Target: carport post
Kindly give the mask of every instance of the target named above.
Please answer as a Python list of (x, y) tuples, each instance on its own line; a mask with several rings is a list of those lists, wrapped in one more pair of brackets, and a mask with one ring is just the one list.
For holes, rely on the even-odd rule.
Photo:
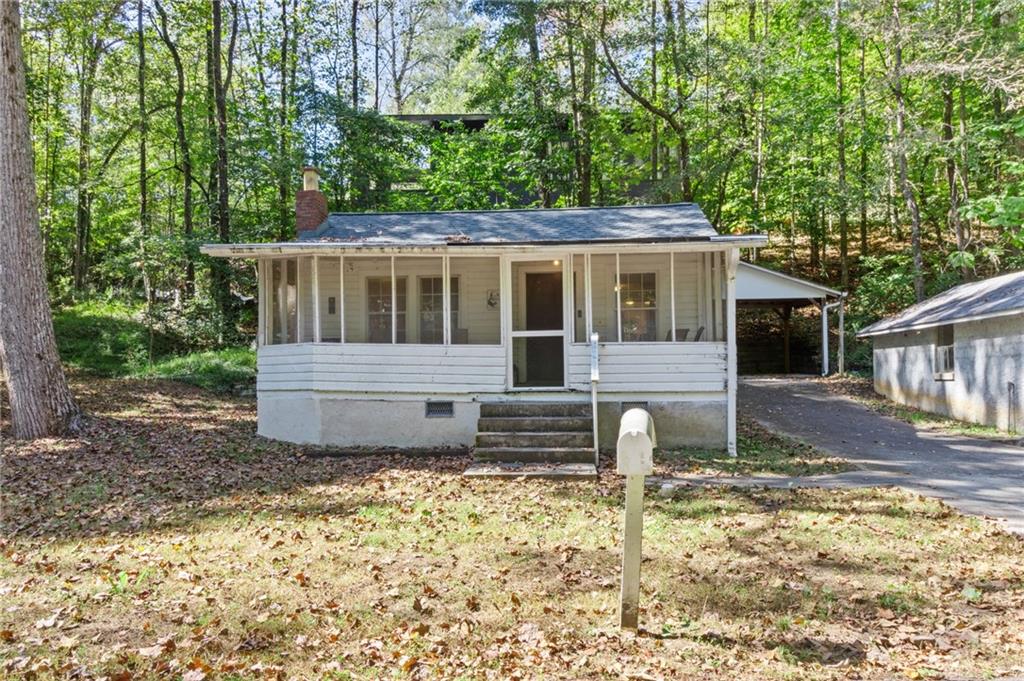
[(822, 368), (821, 373), (822, 376), (827, 376), (829, 372), (829, 352), (828, 329), (828, 306), (825, 298), (822, 298), (822, 302), (820, 303), (821, 323)]
[(837, 360), (838, 362), (838, 373), (841, 375), (845, 374), (845, 298), (846, 296), (845, 291), (839, 301), (838, 313), (839, 317), (838, 354)]

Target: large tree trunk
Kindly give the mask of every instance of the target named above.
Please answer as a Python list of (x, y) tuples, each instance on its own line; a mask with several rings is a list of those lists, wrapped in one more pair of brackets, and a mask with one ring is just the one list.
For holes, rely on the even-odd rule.
[(867, 127), (867, 112), (865, 86), (865, 40), (861, 37), (859, 44), (860, 63), (859, 68), (859, 84), (860, 133), (859, 156), (859, 207), (860, 257), (864, 258), (869, 254), (867, 220), (867, 168), (868, 164), (867, 145), (868, 138)]
[(137, 76), (139, 119), (139, 214), (141, 238), (140, 250), (142, 263), (141, 270), (147, 304), (151, 305), (154, 299), (153, 287), (149, 275), (147, 252), (150, 226), (147, 168), (147, 151), (148, 117), (146, 109), (146, 82), (145, 78), (146, 64), (144, 21), (145, 6), (144, 0), (138, 0), (137, 7), (138, 72)]
[(358, 54), (358, 22), (359, 0), (352, 0), (351, 5), (350, 28), (351, 62), (351, 99), (353, 110), (359, 107), (359, 83)]
[(83, 291), (85, 284), (91, 225), (91, 213), (92, 191), (90, 183), (92, 114), (95, 76), (99, 61), (99, 55), (95, 48), (95, 36), (89, 40), (90, 49), (84, 58), (80, 83), (79, 104), (79, 128), (76, 220), (75, 224), (76, 238), (73, 267), (73, 283), (75, 291)]
[(10, 0), (0, 3), (0, 224), (4, 225), (0, 245), (0, 369), (9, 394), (13, 432), (16, 438), (31, 438), (64, 434), (78, 428), (81, 415), (70, 392), (57, 352), (44, 275), (42, 242), (36, 198), (31, 138), (27, 111), (25, 75), (20, 32), (19, 3)]

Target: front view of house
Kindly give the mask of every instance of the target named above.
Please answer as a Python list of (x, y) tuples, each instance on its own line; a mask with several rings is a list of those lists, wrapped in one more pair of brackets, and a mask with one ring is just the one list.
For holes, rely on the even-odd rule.
[(696, 445), (736, 450), (735, 278), (740, 249), (764, 245), (762, 236), (719, 236), (695, 204), (601, 208), (505, 210), (456, 212), (328, 214), (315, 171), (306, 169), (305, 188), (296, 195), (298, 240), (284, 243), (206, 245), (202, 252), (219, 257), (257, 259), (259, 275), (258, 428), (262, 436), (296, 442), (337, 446), (434, 447), (477, 445), (478, 451), (505, 448), (505, 459), (572, 458), (613, 446), (620, 411), (641, 402), (653, 414), (660, 446)]

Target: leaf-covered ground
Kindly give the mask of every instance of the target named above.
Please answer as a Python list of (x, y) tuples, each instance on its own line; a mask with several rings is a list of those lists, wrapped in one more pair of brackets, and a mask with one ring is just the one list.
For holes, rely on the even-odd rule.
[(622, 482), (607, 469), (596, 483), (498, 482), (460, 478), (466, 459), (387, 456), (322, 458), (316, 450), (262, 441), (254, 435), (255, 404), (168, 382), (90, 379), (75, 386), (94, 419), (82, 438), (4, 444), (0, 565), (0, 674), (5, 676), (199, 679), (208, 678), (722, 678), (777, 679), (982, 677), (1019, 672), (1024, 661), (1024, 567), (1021, 540), (929, 500), (890, 490), (687, 490), (674, 498), (647, 497), (640, 634), (619, 634), (616, 624)]

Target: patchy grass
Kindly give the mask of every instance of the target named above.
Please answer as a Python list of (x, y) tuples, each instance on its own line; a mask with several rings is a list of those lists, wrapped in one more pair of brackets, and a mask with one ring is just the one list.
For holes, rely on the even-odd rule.
[(254, 435), (254, 400), (215, 395), (175, 382), (93, 379), (75, 386), (94, 419), (82, 437), (9, 444), (4, 448), (0, 552), (0, 675), (160, 679), (350, 678), (860, 679), (999, 676), (1024, 665), (1024, 572), (1020, 540), (979, 519), (962, 517), (939, 502), (893, 490), (758, 490), (685, 488), (670, 498), (647, 497), (640, 633), (623, 635), (616, 627), (623, 482), (605, 466), (597, 483), (513, 482), (463, 479), (467, 457), (376, 456), (316, 458), (306, 448), (262, 440)]
[(253, 387), (256, 379), (256, 354), (253, 350), (242, 348), (230, 348), (224, 350), (201, 352), (165, 359), (133, 372), (137, 377), (170, 379), (184, 382), (217, 392), (228, 393), (242, 392)]
[(925, 430), (934, 430), (952, 434), (1002, 441), (1016, 441), (1020, 438), (994, 427), (956, 420), (952, 418), (893, 402), (875, 393), (871, 378), (855, 376), (835, 376), (822, 380), (829, 391), (849, 397), (878, 413), (904, 422)]
[(752, 419), (741, 416), (738, 425), (738, 457), (732, 457), (720, 449), (683, 448), (674, 450), (661, 450), (657, 456), (657, 475), (681, 475), (690, 474), (744, 476), (767, 474), (789, 476), (802, 476), (830, 474), (856, 469), (846, 461), (828, 455), (808, 445), (782, 435), (771, 432)]

